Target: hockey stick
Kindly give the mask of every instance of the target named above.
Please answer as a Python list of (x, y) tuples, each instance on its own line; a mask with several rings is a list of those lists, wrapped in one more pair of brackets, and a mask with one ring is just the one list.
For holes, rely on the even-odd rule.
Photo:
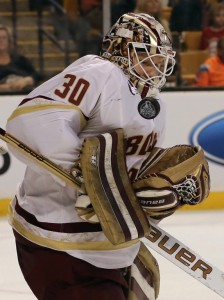
[[(25, 144), (20, 141), (13, 136), (7, 133), (4, 129), (0, 128), (0, 138), (7, 143), (25, 155), (47, 170), (52, 173), (56, 176), (60, 178), (67, 183), (75, 187), (75, 188), (81, 192), (83, 192), (83, 189), (79, 181), (76, 180), (74, 176), (73, 176), (67, 171), (61, 168), (56, 164), (42, 155), (38, 153)], [(2, 146), (1, 147), (1, 151), (3, 154), (6, 149)]]
[(224, 298), (224, 272), (218, 269), (202, 258), (198, 254), (178, 240), (156, 225), (151, 225), (152, 229), (149, 236), (141, 239), (144, 244), (149, 248), (154, 250), (190, 275), (215, 292), (223, 298)]
[[(202, 258), (188, 247), (179, 241), (159, 227), (153, 224), (150, 236), (141, 239), (147, 247), (151, 248), (183, 270), (187, 273), (218, 294), (224, 299), (224, 272), (222, 272)], [(80, 191), (83, 191), (79, 181), (76, 181), (74, 177), (71, 174), (40, 154), (36, 152), (1, 128), (0, 129), (0, 138), (4, 141), (18, 150), (22, 153), (27, 156), (50, 172), (57, 176)]]

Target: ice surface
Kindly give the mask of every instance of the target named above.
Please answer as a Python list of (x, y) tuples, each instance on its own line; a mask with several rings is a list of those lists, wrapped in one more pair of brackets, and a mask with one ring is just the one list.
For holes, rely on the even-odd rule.
[[(197, 253), (204, 259), (217, 268), (224, 271), (224, 210), (219, 211), (183, 212), (178, 212), (161, 222), (159, 226), (182, 242), (191, 249)], [(32, 294), (23, 278), (18, 265), (17, 260), (13, 234), (6, 218), (0, 218), (0, 300), (32, 300), (36, 299)], [(200, 299), (207, 300), (218, 300), (222, 298), (214, 292), (158, 254), (152, 251), (159, 263), (161, 274), (161, 286), (159, 300), (196, 300)]]

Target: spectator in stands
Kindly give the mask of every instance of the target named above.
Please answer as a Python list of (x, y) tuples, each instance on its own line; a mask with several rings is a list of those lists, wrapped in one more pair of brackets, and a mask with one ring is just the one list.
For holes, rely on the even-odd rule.
[(210, 15), (210, 25), (204, 28), (202, 32), (201, 40), (201, 44), (200, 46), (201, 50), (208, 50), (210, 51), (210, 55), (212, 56), (216, 54), (217, 43), (220, 38), (224, 36), (224, 3), (215, 3), (211, 6)]
[(11, 35), (9, 30), (5, 25), (0, 25), (0, 92), (13, 91), (30, 90), (37, 84), (40, 78), (38, 73), (36, 71), (29, 59), (24, 56), (13, 53), (11, 47)]
[(206, 10), (204, 9), (208, 6), (207, 0), (178, 0), (173, 4), (170, 19), (170, 27), (171, 31), (175, 32), (192, 31), (199, 31), (201, 30), (204, 23), (204, 14)]
[(69, 27), (69, 33), (71, 37), (74, 41), (76, 45), (80, 58), (81, 57), (88, 54), (94, 54), (99, 55), (101, 47), (102, 33), (102, 5), (101, 1), (85, 1), (81, 0), (79, 4), (78, 10), (74, 11), (70, 11), (68, 15)]
[[(67, 0), (67, 4), (66, 6), (67, 10), (68, 24), (68, 34), (74, 42), (76, 46), (77, 51), (80, 57), (84, 56), (88, 54), (93, 54), (100, 55), (103, 26), (102, 0), (82, 0), (78, 1), (72, 0)], [(136, 0), (111, 0), (111, 23), (115, 23), (118, 18), (124, 13), (133, 11), (135, 7)], [(55, 30), (56, 28), (56, 34), (59, 38), (65, 34), (65, 26), (60, 23), (56, 21)], [(68, 10), (69, 6), (72, 8)]]
[(207, 59), (200, 67), (197, 75), (196, 78), (195, 86), (201, 87), (210, 86), (224, 86), (224, 37), (223, 37), (218, 40), (217, 47), (217, 51), (216, 55), (212, 57)]
[(102, 1), (100, 0), (78, 0), (80, 1), (76, 1), (80, 4), (80, 7), (81, 11), (85, 14), (87, 14), (93, 9), (100, 6), (102, 3)]
[(137, 13), (146, 13), (152, 16), (158, 21), (162, 24), (166, 31), (169, 37), (171, 38), (171, 32), (170, 30), (168, 21), (164, 18), (162, 18), (162, 4), (161, 0), (137, 0), (136, 2), (136, 6), (134, 12)]

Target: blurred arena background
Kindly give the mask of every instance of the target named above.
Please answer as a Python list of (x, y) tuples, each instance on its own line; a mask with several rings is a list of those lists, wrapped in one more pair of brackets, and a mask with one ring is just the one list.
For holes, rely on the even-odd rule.
[[(162, 90), (161, 94), (167, 101), (167, 123), (164, 147), (168, 147), (179, 144), (201, 145), (209, 162), (211, 177), (211, 192), (209, 198), (200, 205), (184, 207), (173, 216), (162, 222), (161, 226), (216, 266), (224, 270), (222, 255), (224, 248), (223, 238), (224, 192), (224, 124), (223, 86), (201, 88), (195, 87), (193, 83), (199, 66), (209, 55), (208, 51), (199, 49), (199, 41), (201, 34), (201, 30), (194, 30), (181, 33), (171, 32), (173, 40), (177, 53), (178, 68)], [(76, 31), (75, 38), (69, 28), (79, 12), (80, 1), (65, 0), (59, 1), (0, 0), (0, 23), (10, 27), (12, 34), (12, 45), (14, 53), (22, 53), (31, 60), (43, 81), (58, 73), (82, 54), (78, 44), (79, 38)], [(14, 300), (18, 299), (29, 300), (34, 299), (22, 277), (17, 265), (12, 233), (7, 221), (7, 211), (9, 202), (15, 193), (17, 185), (21, 179), (25, 170), (25, 166), (7, 153), (0, 156), (0, 236), (1, 240), (0, 255), (0, 299)], [(220, 297), (155, 253), (158, 259), (162, 274), (160, 300), (184, 300), (191, 299), (218, 300)], [(91, 16), (96, 22), (92, 22), (94, 42), (99, 39), (110, 27), (112, 18), (119, 12), (123, 13), (124, 6), (122, 1), (115, 1), (103, 0)], [(18, 92), (0, 92), (0, 127), (5, 128), (6, 120), (14, 109), (30, 90), (25, 90)], [(169, 22), (173, 7), (168, 5), (170, 1), (162, 1), (162, 15)], [(207, 1), (212, 4), (217, 1)]]

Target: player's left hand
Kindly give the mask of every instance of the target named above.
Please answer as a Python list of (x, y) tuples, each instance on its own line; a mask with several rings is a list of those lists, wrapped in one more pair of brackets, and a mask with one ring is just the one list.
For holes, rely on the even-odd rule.
[(139, 176), (133, 183), (133, 187), (136, 192), (136, 195), (145, 212), (150, 216), (165, 216), (171, 214), (179, 207), (185, 204), (192, 205), (198, 204), (208, 197), (210, 186), (210, 178), (208, 165), (201, 147), (194, 147), (187, 145), (179, 145), (167, 149), (155, 148), (150, 154), (147, 159), (143, 164), (139, 172)]

